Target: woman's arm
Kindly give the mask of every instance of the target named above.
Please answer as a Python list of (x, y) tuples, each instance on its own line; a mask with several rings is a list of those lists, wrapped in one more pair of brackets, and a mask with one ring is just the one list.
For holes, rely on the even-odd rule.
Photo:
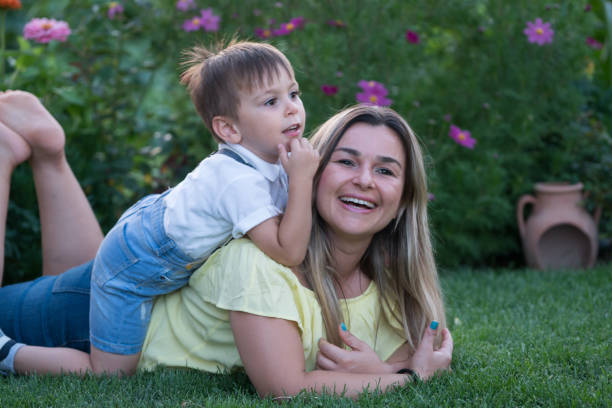
[(303, 390), (314, 391), (320, 393), (324, 391), (340, 394), (354, 398), (366, 389), (373, 390), (378, 387), (383, 391), (392, 386), (402, 385), (411, 380), (410, 376), (399, 374), (361, 374), (320, 370), (306, 372), (303, 347), (297, 326), (293, 322), (281, 319), (264, 317), (241, 312), (231, 311), (230, 317), (233, 333), (238, 350), (248, 376), (261, 396), (277, 396), (294, 395)]

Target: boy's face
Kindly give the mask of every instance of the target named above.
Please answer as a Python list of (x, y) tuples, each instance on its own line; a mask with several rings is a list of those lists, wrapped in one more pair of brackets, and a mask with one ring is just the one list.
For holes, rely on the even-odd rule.
[(282, 143), (289, 152), (291, 139), (302, 137), (305, 124), (305, 111), (299, 95), (299, 87), (294, 78), (281, 68), (278, 76), (272, 80), (264, 82), (250, 92), (246, 90), (240, 92), (240, 106), (238, 110), (238, 118), (235, 124), (241, 136), (241, 144), (259, 157), (266, 161), (273, 163), (278, 162), (278, 145)]

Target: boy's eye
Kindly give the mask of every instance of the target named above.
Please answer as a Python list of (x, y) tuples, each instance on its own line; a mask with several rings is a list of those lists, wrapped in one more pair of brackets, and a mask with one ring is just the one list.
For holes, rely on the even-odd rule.
[(265, 103), (266, 106), (272, 106), (276, 104), (276, 98), (272, 98), (268, 100)]

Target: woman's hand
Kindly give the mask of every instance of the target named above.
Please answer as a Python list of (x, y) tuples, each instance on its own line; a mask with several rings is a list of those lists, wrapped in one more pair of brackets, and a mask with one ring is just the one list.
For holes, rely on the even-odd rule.
[(453, 343), (452, 337), (450, 332), (446, 327), (442, 331), (442, 341), (439, 349), (434, 349), (434, 343), (436, 331), (429, 326), (425, 331), (421, 342), (415, 351), (410, 361), (409, 368), (413, 370), (422, 380), (426, 380), (435, 374), (436, 371), (450, 369), (450, 364), (452, 359)]
[(349, 346), (351, 350), (344, 349), (330, 343), (323, 339), (319, 339), (319, 350), (317, 354), (317, 359), (316, 368), (324, 370), (342, 372), (381, 374), (393, 372), (391, 366), (382, 361), (370, 346), (356, 337), (347, 330), (343, 330), (340, 324), (339, 331), (340, 335), (345, 344)]

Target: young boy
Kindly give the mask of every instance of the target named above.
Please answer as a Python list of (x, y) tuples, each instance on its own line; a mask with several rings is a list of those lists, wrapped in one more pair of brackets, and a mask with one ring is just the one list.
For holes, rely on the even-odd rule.
[(132, 374), (135, 370), (148, 325), (154, 296), (170, 292), (186, 284), (192, 272), (217, 248), (230, 239), (247, 235), (265, 254), (289, 267), (302, 263), (310, 236), (311, 220), (312, 180), (318, 166), (319, 155), (302, 136), (305, 123), (305, 113), (291, 64), (279, 50), (268, 44), (232, 41), (227, 47), (215, 53), (198, 46), (189, 52), (188, 68), (180, 80), (187, 85), (198, 113), (219, 143), (219, 152), (205, 159), (178, 185), (162, 194), (147, 196), (127, 210), (103, 240), (94, 261), (91, 284), (90, 319), (91, 354), (69, 349), (50, 348), (29, 352), (32, 348), (15, 345), (0, 333), (0, 342), (10, 346), (10, 361), (0, 362), (0, 371), (14, 371), (14, 360), (20, 360), (20, 371), (44, 373), (81, 372)]

